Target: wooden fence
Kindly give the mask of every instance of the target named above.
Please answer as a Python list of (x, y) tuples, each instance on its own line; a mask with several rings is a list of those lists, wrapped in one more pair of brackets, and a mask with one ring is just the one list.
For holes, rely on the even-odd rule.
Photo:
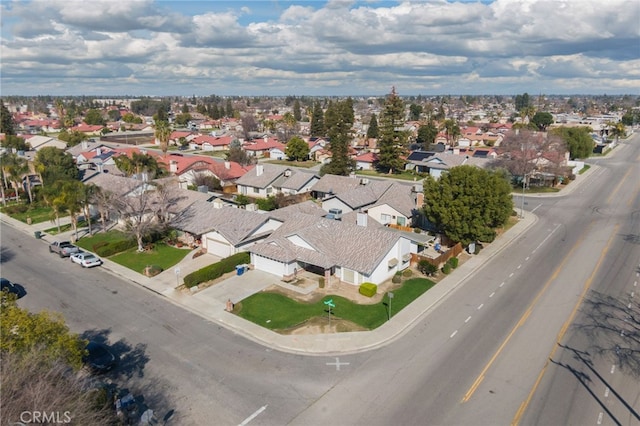
[(433, 258), (416, 254), (412, 254), (411, 264), (416, 264), (422, 260), (425, 260), (438, 268), (439, 268), (447, 261), (451, 258), (459, 255), (463, 250), (462, 243), (457, 243), (448, 250), (437, 257)]

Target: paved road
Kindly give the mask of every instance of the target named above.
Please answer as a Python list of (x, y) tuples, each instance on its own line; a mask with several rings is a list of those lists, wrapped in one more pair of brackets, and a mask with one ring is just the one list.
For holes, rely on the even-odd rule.
[[(174, 424), (239, 424), (245, 422), (261, 425), (307, 424), (509, 424), (531, 394), (530, 408), (523, 410), (522, 424), (589, 424), (582, 421), (598, 422), (593, 400), (575, 384), (575, 378), (547, 367), (536, 392), (532, 390), (568, 318), (572, 318), (586, 285), (608, 293), (627, 288), (600, 284), (612, 280), (628, 284), (634, 273), (627, 270), (639, 262), (637, 234), (638, 188), (637, 147), (624, 142), (611, 160), (602, 161), (585, 186), (567, 198), (530, 198), (527, 208), (534, 210), (541, 219), (506, 250), (449, 295), (401, 335), (382, 348), (358, 354), (313, 357), (285, 354), (260, 346), (100, 270), (85, 271), (48, 254), (45, 246), (3, 227), (3, 275), (20, 277), (29, 293), (20, 303), (32, 310), (47, 308), (63, 312), (73, 330), (103, 335), (121, 349), (126, 361), (117, 374), (153, 394), (164, 394), (167, 400), (159, 415), (175, 408)], [(633, 401), (631, 390), (640, 388), (636, 379), (614, 374), (615, 383), (627, 400)], [(626, 274), (607, 276), (604, 272), (627, 269)], [(622, 252), (628, 254), (626, 263), (619, 264)], [(567, 391), (564, 401), (556, 396)], [(554, 398), (544, 396), (553, 391)]]

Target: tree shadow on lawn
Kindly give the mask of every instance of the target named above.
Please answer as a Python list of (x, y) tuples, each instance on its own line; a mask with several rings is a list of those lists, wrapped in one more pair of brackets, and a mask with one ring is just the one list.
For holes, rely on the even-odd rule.
[(94, 341), (103, 344), (109, 347), (112, 353), (118, 358), (116, 366), (109, 374), (115, 377), (122, 377), (126, 379), (130, 379), (134, 376), (140, 378), (144, 377), (144, 369), (149, 359), (146, 353), (146, 344), (139, 343), (133, 346), (125, 340), (121, 339), (113, 344), (109, 344), (109, 336), (111, 332), (108, 328), (100, 330), (94, 329), (86, 331), (79, 336), (83, 339)]

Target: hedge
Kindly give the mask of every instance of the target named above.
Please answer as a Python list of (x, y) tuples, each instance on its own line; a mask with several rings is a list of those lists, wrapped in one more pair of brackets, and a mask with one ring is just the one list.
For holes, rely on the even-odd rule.
[(457, 257), (453, 257), (449, 259), (448, 262), (452, 269), (453, 269), (457, 268), (459, 263), (459, 259)]
[(451, 265), (449, 263), (445, 263), (443, 267), (442, 268), (442, 272), (445, 274), (449, 274), (451, 271)]
[(184, 284), (188, 289), (201, 283), (213, 280), (221, 276), (226, 273), (234, 271), (236, 266), (242, 264), (248, 264), (250, 261), (250, 254), (246, 252), (241, 252), (225, 258), (218, 262), (207, 266), (199, 270), (192, 272), (184, 277)]
[(359, 286), (359, 293), (365, 296), (369, 297), (373, 297), (377, 292), (377, 285), (373, 283), (367, 282), (364, 283)]

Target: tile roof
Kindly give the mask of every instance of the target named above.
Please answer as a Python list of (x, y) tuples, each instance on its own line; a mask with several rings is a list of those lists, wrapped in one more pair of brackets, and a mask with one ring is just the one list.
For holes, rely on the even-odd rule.
[[(269, 237), (265, 241), (251, 247), (249, 251), (274, 260), (285, 262), (291, 262), (295, 260), (309, 263), (326, 268), (337, 266), (345, 267), (367, 275), (371, 274), (382, 259), (399, 239), (400, 235), (392, 232), (382, 227), (367, 227), (349, 224), (338, 221), (301, 214), (288, 220)], [(311, 246), (313, 250), (296, 245), (289, 239), (294, 236), (299, 237)]]
[(360, 184), (360, 179), (349, 177), (326, 174), (320, 178), (320, 180), (310, 189), (313, 191), (325, 193), (332, 193), (336, 194), (358, 187)]
[(214, 204), (206, 201), (196, 201), (187, 208), (177, 217), (172, 222), (172, 226), (183, 231), (189, 232), (195, 235), (201, 235), (215, 230), (225, 237), (228, 241), (234, 245), (238, 244), (251, 235), (256, 229), (269, 220), (269, 215), (251, 211), (231, 207), (215, 208)]
[(294, 190), (300, 190), (314, 178), (317, 178), (317, 175), (313, 171), (301, 169), (289, 169), (290, 173), (290, 176), (285, 176), (285, 173), (281, 176), (274, 182), (273, 186), (277, 188), (282, 188)]
[(386, 204), (405, 216), (411, 218), (416, 207), (414, 195), (412, 191), (412, 186), (397, 183), (393, 183), (383, 195), (370, 208)]
[(372, 204), (379, 200), (382, 195), (394, 184), (389, 181), (379, 181), (375, 180), (363, 185), (361, 184), (354, 188), (343, 192), (336, 193), (334, 196), (346, 204), (352, 209), (357, 209), (361, 207), (367, 206)]
[[(260, 188), (265, 188), (275, 183), (275, 181), (283, 175), (285, 171), (290, 169), (284, 166), (269, 164), (259, 164), (251, 170), (246, 173), (236, 181), (236, 184), (241, 185)], [(261, 171), (263, 172), (259, 175), (257, 174)]]
[(279, 221), (283, 222), (292, 217), (303, 214), (319, 217), (323, 217), (328, 213), (312, 201), (308, 200), (301, 203), (294, 204), (289, 206), (277, 209), (269, 212), (269, 216)]

